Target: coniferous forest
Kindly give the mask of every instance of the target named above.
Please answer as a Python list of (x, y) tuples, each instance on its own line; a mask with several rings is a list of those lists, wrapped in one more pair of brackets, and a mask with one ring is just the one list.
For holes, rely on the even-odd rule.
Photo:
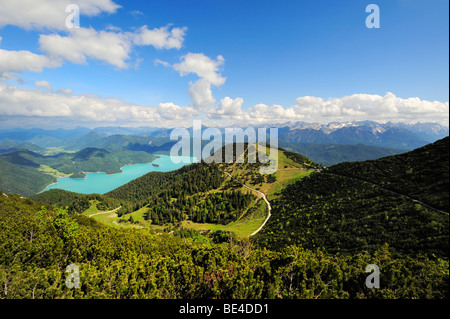
[[(448, 298), (448, 260), (424, 255), (398, 258), (388, 245), (383, 245), (373, 252), (362, 251), (352, 255), (336, 253), (330, 254), (322, 250), (306, 249), (298, 245), (285, 247), (277, 251), (261, 248), (246, 240), (228, 240), (222, 243), (198, 244), (173, 235), (156, 236), (143, 232), (115, 229), (78, 214), (70, 215), (62, 209), (39, 204), (28, 199), (2, 193), (0, 197), (1, 211), (0, 281), (2, 289), (2, 298)], [(366, 276), (365, 267), (369, 264), (380, 264), (382, 289), (367, 289), (364, 284)], [(65, 284), (66, 267), (74, 263), (80, 268), (80, 289), (68, 289)]]

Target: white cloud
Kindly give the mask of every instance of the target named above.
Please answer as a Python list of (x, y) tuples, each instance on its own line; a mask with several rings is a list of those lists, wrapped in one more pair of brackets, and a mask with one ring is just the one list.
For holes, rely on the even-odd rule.
[[(133, 32), (124, 32), (119, 28), (110, 25), (103, 31), (98, 31), (92, 28), (66, 28), (66, 18), (71, 14), (65, 11), (69, 4), (78, 4), (81, 16), (94, 16), (104, 13), (114, 13), (121, 7), (112, 0), (42, 0), (38, 1), (32, 0), (0, 0), (0, 28), (7, 25), (12, 25), (27, 29), (49, 30), (58, 33), (46, 34), (41, 34), (39, 38), (40, 49), (45, 55), (39, 55), (26, 51), (12, 51), (8, 54), (3, 49), (0, 66), (0, 81), (12, 77), (11, 72), (21, 72), (26, 70), (34, 72), (41, 72), (43, 68), (52, 68), (61, 66), (64, 61), (68, 61), (78, 64), (85, 64), (89, 58), (105, 62), (120, 69), (127, 68), (129, 64), (130, 54), (135, 46), (144, 46), (151, 45), (158, 49), (181, 49), (187, 28), (175, 28), (170, 25), (160, 28), (150, 29), (145, 25)], [(17, 65), (16, 59), (25, 59), (25, 65)], [(12, 64), (6, 65), (4, 60), (14, 60)], [(134, 64), (135, 68), (141, 60), (137, 59)]]
[(242, 110), (242, 106), (245, 101), (240, 97), (233, 99), (229, 97), (225, 97), (218, 104), (216, 109), (212, 111), (208, 114), (209, 118), (218, 119), (232, 119), (239, 120), (243, 119), (244, 114)]
[[(34, 83), (38, 89), (33, 90), (0, 83), (0, 115), (3, 124), (5, 119), (13, 120), (14, 117), (26, 117), (25, 122), (41, 118), (43, 123), (53, 119), (58, 122), (83, 124), (84, 123), (121, 123), (141, 125), (172, 127), (179, 126), (190, 126), (194, 117), (204, 117), (206, 126), (211, 121), (220, 120), (222, 124), (229, 125), (240, 123), (240, 125), (271, 123), (280, 123), (290, 121), (300, 121), (327, 123), (335, 121), (353, 121), (370, 120), (383, 123), (388, 121), (409, 123), (424, 122), (434, 122), (449, 126), (449, 102), (428, 101), (417, 98), (402, 99), (389, 92), (384, 95), (358, 94), (336, 98), (325, 99), (318, 97), (305, 96), (296, 99), (296, 104), (286, 107), (275, 105), (257, 104), (245, 111), (242, 107), (244, 102), (243, 98), (235, 98), (225, 97), (213, 108), (201, 109), (191, 106), (180, 106), (173, 103), (161, 103), (155, 107), (132, 104), (122, 100), (110, 98), (105, 98), (92, 94), (74, 95), (72, 90), (68, 89), (53, 90), (49, 82), (45, 81), (38, 81)], [(200, 79), (198, 82), (210, 85), (208, 81)]]
[(295, 105), (286, 108), (282, 106), (278, 105), (269, 106), (264, 104), (258, 104), (248, 110), (249, 120), (254, 123), (293, 121), (299, 121), (327, 123), (334, 121), (356, 121), (369, 120), (381, 122), (393, 121), (398, 122), (414, 123), (418, 121), (425, 121), (436, 122), (446, 126), (449, 124), (449, 103), (445, 102), (421, 100), (420, 98), (414, 97), (405, 99), (397, 97), (392, 93), (388, 92), (384, 96), (369, 94), (357, 94), (336, 98), (325, 99), (318, 97), (306, 96), (297, 98)]
[(176, 70), (179, 71), (181, 76), (184, 76), (190, 73), (194, 73), (198, 75), (197, 76), (206, 80), (210, 83), (216, 86), (220, 86), (225, 83), (226, 79), (219, 74), (219, 69), (224, 63), (224, 58), (219, 55), (216, 61), (210, 58), (201, 53), (189, 53), (184, 56), (179, 64), (176, 64), (172, 67)]
[(12, 51), (4, 50), (0, 49), (0, 75), (15, 72), (19, 73), (24, 71), (41, 72), (45, 68), (56, 68), (61, 66), (61, 61), (56, 59), (52, 59), (44, 55), (40, 55), (27, 51), (23, 50), (19, 51)]
[(225, 83), (226, 78), (221, 76), (219, 72), (224, 63), (224, 58), (220, 55), (214, 60), (201, 53), (188, 53), (187, 55), (183, 56), (180, 63), (172, 66), (182, 76), (192, 73), (196, 74), (200, 79), (193, 83), (189, 82), (189, 95), (193, 103), (192, 105), (199, 110), (206, 110), (214, 106), (216, 101), (212, 93), (211, 86), (212, 85), (219, 87)]
[[(44, 120), (52, 118), (67, 122), (82, 123), (90, 122), (107, 123), (121, 122), (126, 123), (137, 123), (156, 126), (188, 124), (192, 117), (198, 114), (198, 111), (190, 107), (183, 107), (170, 103), (162, 103), (156, 107), (137, 105), (120, 100), (111, 98), (104, 98), (94, 95), (69, 95), (73, 93), (70, 89), (53, 91), (37, 90), (26, 89), (10, 85), (5, 85), (0, 83), (0, 116), (15, 117), (27, 117), (28, 121), (38, 117)], [(46, 81), (39, 81), (35, 83), (37, 87), (47, 87), (51, 89), (50, 84)]]
[(57, 93), (65, 95), (70, 95), (74, 93), (73, 90), (69, 89), (60, 89), (56, 90)]
[(144, 13), (138, 10), (134, 10), (130, 11), (127, 13), (135, 17), (139, 16), (143, 16), (144, 14)]
[(387, 121), (393, 120), (409, 122), (420, 120), (426, 120), (435, 121), (448, 124), (449, 106), (448, 102), (429, 101), (414, 97), (404, 99), (396, 96), (392, 93), (388, 92), (384, 96), (367, 94), (356, 94), (339, 98), (330, 98), (326, 100), (317, 100), (312, 101), (310, 97), (298, 98), (294, 107), (296, 114), (305, 114), (305, 117), (319, 119), (324, 122), (331, 121), (362, 120)]
[(66, 13), (66, 7), (70, 4), (75, 4), (79, 6), (81, 15), (90, 16), (96, 16), (103, 12), (110, 13), (114, 13), (121, 7), (110, 0), (22, 0), (0, 0), (0, 28), (6, 25), (12, 25), (27, 29), (51, 29), (62, 30), (66, 29), (65, 20), (69, 13)]
[(170, 63), (161, 60), (157, 58), (154, 60), (154, 63), (157, 67), (157, 65), (161, 65), (167, 67), (171, 66)]
[(216, 101), (212, 93), (211, 87), (211, 83), (204, 79), (200, 79), (194, 83), (190, 82), (189, 85), (189, 95), (193, 103), (193, 106), (197, 109), (205, 111), (209, 110), (214, 105)]
[(135, 33), (131, 34), (133, 41), (136, 45), (151, 45), (158, 49), (180, 49), (183, 43), (185, 34), (187, 27), (179, 28), (172, 28), (172, 30), (169, 30), (169, 26), (162, 27), (149, 30), (147, 26), (145, 25), (138, 29)]
[(157, 109), (158, 113), (163, 119), (173, 121), (173, 120), (178, 121), (184, 121), (193, 117), (199, 114), (199, 112), (195, 109), (191, 107), (183, 107), (176, 105), (173, 103), (160, 103)]
[(264, 104), (257, 104), (248, 110), (248, 115), (251, 122), (255, 123), (274, 122), (272, 123), (294, 120), (303, 120), (305, 116), (301, 114), (297, 114), (293, 108), (289, 108), (285, 109), (282, 105), (272, 105), (272, 106)]
[(44, 88), (48, 91), (51, 92), (52, 90), (50, 83), (48, 81), (44, 81), (45, 80), (41, 81), (37, 81), (35, 82), (35, 86), (37, 89)]
[(85, 64), (88, 57), (91, 58), (104, 61), (119, 68), (127, 68), (126, 60), (128, 60), (131, 49), (131, 44), (127, 36), (121, 33), (110, 32), (106, 31), (97, 31), (93, 29), (80, 28), (72, 30), (69, 36), (62, 36), (57, 34), (45, 35), (40, 35), (39, 41), (41, 50), (51, 57), (56, 58), (61, 58), (77, 64)]
[(0, 45), (2, 41), (2, 37), (0, 35)]
[(150, 45), (160, 49), (170, 49), (174, 48), (178, 49), (183, 45), (185, 28), (174, 28), (169, 31), (168, 27), (150, 30), (145, 25), (134, 33), (128, 32), (117, 32), (109, 28), (109, 31), (98, 31), (92, 28), (77, 28), (71, 29), (68, 36), (63, 36), (58, 34), (42, 35), (39, 36), (40, 49), (52, 58), (60, 58), (78, 64), (86, 64), (88, 58), (94, 59), (106, 62), (120, 69), (128, 68), (128, 62), (132, 50), (135, 45)]

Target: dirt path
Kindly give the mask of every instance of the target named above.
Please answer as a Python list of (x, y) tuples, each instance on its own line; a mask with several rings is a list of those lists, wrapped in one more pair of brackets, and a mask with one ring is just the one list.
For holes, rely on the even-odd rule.
[(123, 206), (120, 206), (115, 209), (108, 211), (102, 212), (98, 212), (90, 215), (87, 217), (91, 217), (97, 215), (112, 213), (120, 209)]
[[(271, 206), (264, 193), (263, 193), (244, 184), (243, 185), (244, 187), (257, 193), (259, 193), (266, 203), (268, 207), (268, 215), (267, 217), (261, 226), (254, 232), (250, 235), (250, 237), (256, 235), (265, 225), (271, 216)], [(234, 179), (228, 172), (223, 172), (226, 174), (231, 178)]]

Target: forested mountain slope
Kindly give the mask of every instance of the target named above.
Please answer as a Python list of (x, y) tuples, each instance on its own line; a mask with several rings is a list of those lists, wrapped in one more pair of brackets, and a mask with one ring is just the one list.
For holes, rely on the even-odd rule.
[[(216, 244), (211, 242), (207, 245), (190, 242), (173, 235), (156, 236), (143, 232), (110, 228), (82, 215), (67, 215), (64, 211), (47, 206), (43, 208), (32, 200), (0, 192), (0, 298), (102, 298), (188, 298), (236, 298), (240, 299), (269, 298), (448, 298), (448, 261), (424, 257), (395, 259), (389, 250), (384, 247), (372, 254), (361, 252), (353, 256), (333, 255), (292, 246), (277, 252), (253, 247), (244, 241)], [(381, 270), (381, 289), (367, 289), (365, 267), (369, 264), (378, 264)], [(80, 272), (80, 289), (68, 289), (65, 284), (67, 276), (66, 267), (71, 264), (77, 264)]]
[(382, 187), (411, 197), (424, 202), (431, 206), (447, 212), (449, 212), (449, 136), (433, 143), (410, 152), (394, 156), (387, 157), (377, 160), (354, 163), (342, 163), (329, 168), (326, 172), (344, 176), (347, 176), (363, 180), (373, 183)]
[(291, 143), (280, 141), (280, 145), (306, 156), (312, 160), (325, 166), (329, 166), (344, 162), (351, 162), (368, 160), (372, 160), (405, 152), (405, 150), (396, 149), (360, 144), (324, 144), (302, 143)]
[(16, 193), (25, 196), (31, 196), (41, 191), (50, 184), (56, 182), (56, 178), (65, 175), (76, 175), (78, 177), (84, 177), (84, 172), (105, 172), (109, 174), (117, 173), (121, 172), (121, 167), (127, 164), (147, 163), (152, 161), (158, 157), (141, 151), (119, 150), (111, 151), (95, 148), (87, 148), (74, 153), (60, 153), (55, 155), (47, 156), (27, 150), (18, 150), (0, 155), (0, 189), (8, 193)]
[[(449, 256), (448, 175), (449, 166), (448, 153), (448, 137), (435, 143), (408, 153), (372, 161), (356, 163), (343, 163), (314, 174), (285, 188), (279, 197), (272, 202), (272, 217), (256, 238), (258, 244), (276, 249), (292, 244), (299, 244), (312, 249), (320, 248), (330, 252), (356, 253), (362, 250), (372, 251), (387, 243), (400, 254), (414, 255), (420, 253), (435, 254), (441, 256)], [(440, 210), (433, 209), (409, 197), (421, 200), (436, 207)], [(399, 194), (411, 196), (406, 197)]]

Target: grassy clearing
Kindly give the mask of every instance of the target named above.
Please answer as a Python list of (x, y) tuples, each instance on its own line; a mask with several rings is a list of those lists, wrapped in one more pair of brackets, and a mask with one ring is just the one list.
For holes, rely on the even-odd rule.
[[(266, 175), (261, 183), (253, 184), (252, 181), (252, 176), (256, 173), (254, 168), (248, 168), (248, 166), (244, 164), (236, 164), (236, 163), (225, 168), (233, 177), (249, 187), (266, 194), (269, 200), (274, 199), (281, 190), (281, 189), (294, 182), (312, 173), (314, 169), (307, 168), (303, 165), (294, 161), (286, 156), (283, 151), (279, 150), (278, 155), (278, 168), (275, 174), (276, 181), (268, 184)], [(242, 192), (246, 190), (246, 188), (241, 188)], [(254, 195), (257, 195), (256, 191)]]
[(269, 187), (268, 187), (266, 195), (269, 201), (272, 200), (278, 196), (277, 194), (284, 188), (289, 185), (301, 179), (310, 175), (315, 170), (307, 170), (303, 169), (293, 170), (277, 170), (276, 176), (278, 181)]
[[(118, 218), (116, 211), (110, 212), (105, 212), (98, 210), (97, 205), (98, 201), (91, 201), (91, 206), (81, 214), (89, 217), (94, 219), (97, 221), (109, 226), (117, 228), (140, 228), (142, 227), (140, 218), (144, 221), (142, 214), (137, 211), (127, 215), (125, 218)], [(118, 222), (121, 220), (127, 220), (133, 214), (133, 218), (139, 219), (139, 223), (133, 224), (127, 222), (123, 223)]]
[(48, 147), (44, 150), (46, 151), (40, 152), (45, 156), (50, 156), (62, 153), (74, 153), (77, 151), (70, 150), (66, 150), (62, 147)]
[(98, 201), (90, 201), (91, 205), (88, 209), (83, 212), (82, 215), (89, 216), (93, 214), (98, 213), (99, 211), (97, 207), (97, 205)]
[(226, 225), (216, 224), (200, 223), (196, 223), (187, 220), (182, 223), (183, 227), (200, 231), (210, 230), (215, 231), (219, 230), (224, 231), (231, 231), (240, 237), (249, 237), (252, 233), (258, 229), (267, 217), (268, 211), (266, 203), (261, 199), (255, 204), (245, 213), (243, 217), (236, 221), (230, 223)]
[(67, 176), (67, 174), (65, 174), (57, 170), (50, 167), (51, 166), (41, 164), (39, 168), (38, 169), (39, 171), (57, 178)]

